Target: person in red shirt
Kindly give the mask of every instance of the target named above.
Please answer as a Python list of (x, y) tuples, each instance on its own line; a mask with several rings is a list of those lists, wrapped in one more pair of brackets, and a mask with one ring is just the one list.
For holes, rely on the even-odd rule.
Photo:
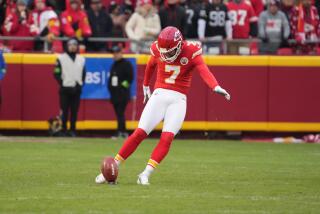
[[(157, 41), (152, 44), (150, 49), (151, 57), (147, 64), (143, 84), (144, 98), (144, 102), (148, 101), (141, 116), (138, 127), (126, 141), (114, 159), (118, 165), (129, 157), (136, 149), (139, 145), (162, 120), (164, 121), (162, 132), (159, 143), (153, 151), (145, 169), (139, 176), (138, 180), (138, 184), (149, 185), (149, 176), (165, 157), (169, 151), (172, 141), (182, 126), (186, 112), (186, 104), (187, 94), (191, 84), (192, 76), (195, 73), (199, 73), (204, 82), (215, 92), (222, 95), (228, 100), (230, 100), (230, 96), (227, 91), (220, 87), (217, 81), (205, 63), (202, 57), (202, 49), (200, 43), (187, 41), (183, 40), (181, 32), (177, 28), (169, 26), (162, 30)], [(150, 89), (150, 80), (154, 72), (158, 73), (152, 96)], [(96, 183), (104, 183), (105, 179), (101, 173), (96, 178)]]
[(78, 40), (81, 40), (92, 35), (92, 31), (90, 26), (86, 12), (81, 8), (82, 2), (81, 4), (81, 0), (70, 0), (69, 5), (67, 5), (67, 10), (62, 13), (61, 16), (61, 25), (63, 34), (68, 37), (77, 37)]
[(290, 19), (291, 33), (294, 39), (296, 40), (297, 44), (294, 48), (294, 51), (298, 54), (315, 54), (317, 45), (316, 41), (320, 38), (320, 33), (319, 16), (316, 7), (312, 5), (312, 0), (302, 0), (300, 5), (294, 8), (293, 14)]
[[(249, 39), (250, 36), (255, 37), (257, 36), (257, 21), (258, 19), (250, 3), (249, 3), (244, 0), (233, 0), (227, 4), (228, 10), (228, 14), (232, 24), (232, 39)], [(250, 54), (249, 47), (249, 43), (247, 42), (235, 41), (231, 41), (228, 45), (228, 50), (229, 54)]]
[[(45, 2), (47, 2), (44, 0), (34, 0), (35, 8), (29, 15), (28, 19), (28, 23), (30, 26), (30, 31), (34, 37), (35, 36), (47, 37), (47, 40), (51, 45), (54, 39), (54, 38), (60, 35), (60, 23), (57, 14), (53, 11), (51, 7), (47, 7)], [(38, 50), (43, 50), (44, 45), (42, 41), (37, 41), (35, 44), (35, 49)]]
[[(6, 17), (2, 30), (6, 36), (19, 36), (24, 37), (24, 36), (28, 37), (32, 35), (30, 31), (30, 27), (27, 21), (28, 14), (27, 10), (27, 6), (25, 0), (18, 0), (16, 4), (16, 8), (12, 8), (9, 13)], [(10, 49), (14, 51), (29, 51), (33, 50), (34, 42), (32, 41), (9, 40), (7, 44)]]
[(6, 8), (5, 6), (6, 10), (5, 15), (7, 16), (15, 10), (16, 6), (16, 1), (14, 0), (6, 0), (5, 5), (6, 3)]

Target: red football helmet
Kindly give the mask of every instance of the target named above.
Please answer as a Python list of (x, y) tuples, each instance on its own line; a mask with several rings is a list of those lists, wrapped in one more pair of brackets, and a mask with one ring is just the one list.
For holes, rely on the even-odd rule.
[(169, 27), (164, 28), (160, 33), (158, 37), (157, 43), (157, 47), (160, 53), (161, 59), (166, 62), (171, 63), (175, 61), (181, 52), (182, 42), (183, 44), (183, 38), (181, 33), (177, 28), (169, 26)]

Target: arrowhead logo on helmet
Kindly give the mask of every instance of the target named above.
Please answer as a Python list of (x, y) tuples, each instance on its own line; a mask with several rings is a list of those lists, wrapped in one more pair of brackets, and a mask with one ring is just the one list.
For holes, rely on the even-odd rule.
[(176, 30), (174, 37), (174, 41), (178, 41), (182, 40), (182, 36), (179, 30), (177, 32)]
[(181, 33), (177, 28), (169, 26), (169, 27), (164, 28), (160, 33), (158, 37), (157, 43), (157, 47), (160, 53), (160, 56), (162, 60), (168, 63), (171, 63), (175, 61), (181, 52), (182, 44), (183, 42), (183, 38)]

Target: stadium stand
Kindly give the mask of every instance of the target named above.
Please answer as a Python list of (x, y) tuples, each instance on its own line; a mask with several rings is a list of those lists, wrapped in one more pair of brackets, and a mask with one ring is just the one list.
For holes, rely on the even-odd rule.
[[(14, 52), (62, 52), (62, 41), (70, 37), (77, 37), (83, 45), (83, 53), (87, 45), (87, 52), (107, 52), (113, 44), (120, 42), (127, 52), (145, 52), (145, 43), (155, 38), (154, 31), (145, 33), (135, 30), (138, 36), (133, 35), (132, 24), (125, 30), (126, 24), (133, 14), (140, 14), (139, 19), (135, 18), (135, 22), (144, 22), (154, 16), (154, 12), (158, 13), (160, 18), (160, 24), (162, 28), (168, 25), (173, 25), (179, 28), (187, 39), (195, 40), (199, 39), (203, 42), (205, 51), (210, 54), (278, 54), (282, 55), (301, 54), (314, 55), (319, 54), (319, 42), (320, 28), (318, 11), (320, 6), (319, 0), (302, 0), (298, 2), (291, 0), (269, 0), (265, 1), (257, 0), (246, 1), (240, 0), (235, 0), (231, 2), (224, 2), (208, 0), (167, 0), (163, 1), (139, 0), (112, 1), (106, 0), (68, 0), (64, 1), (38, 0), (6, 0), (1, 2), (0, 21), (1, 28), (0, 35), (0, 43), (3, 50)], [(141, 12), (141, 6), (152, 3), (154, 7), (152, 14)], [(226, 5), (227, 14), (223, 11), (215, 11), (218, 5)], [(100, 15), (92, 10), (93, 3), (101, 9)], [(232, 23), (231, 34), (226, 31), (231, 29), (225, 26), (228, 20)], [(107, 28), (100, 34), (96, 26), (107, 25), (100, 28)], [(219, 29), (219, 36), (213, 35), (210, 31)], [(212, 44), (220, 50), (217, 51), (209, 51)], [(100, 43), (102, 48), (92, 48), (92, 44), (98, 45)], [(204, 20), (205, 25), (199, 26), (199, 20)], [(108, 21), (102, 22), (100, 16), (106, 17)], [(135, 23), (143, 27), (143, 23)], [(271, 47), (272, 51), (266, 52)]]

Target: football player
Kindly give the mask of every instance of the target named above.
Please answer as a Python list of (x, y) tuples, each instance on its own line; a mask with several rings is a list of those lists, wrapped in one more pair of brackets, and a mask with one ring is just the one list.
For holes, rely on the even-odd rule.
[[(129, 157), (136, 149), (139, 145), (162, 120), (164, 121), (161, 137), (159, 142), (153, 151), (145, 169), (138, 177), (137, 184), (149, 185), (149, 178), (152, 173), (165, 157), (169, 151), (171, 143), (181, 127), (185, 117), (186, 111), (187, 92), (190, 87), (193, 73), (198, 72), (206, 84), (215, 92), (222, 95), (228, 100), (230, 100), (230, 96), (228, 92), (220, 86), (202, 58), (202, 51), (200, 43), (194, 42), (189, 42), (184, 40), (180, 31), (174, 27), (167, 27), (161, 31), (157, 41), (152, 44), (150, 49), (151, 57), (147, 64), (145, 72), (143, 86), (144, 102), (148, 101), (142, 113), (138, 127), (128, 139), (124, 143), (118, 154), (116, 155), (115, 160), (118, 165)], [(158, 73), (152, 96), (150, 88), (150, 80), (154, 72)], [(105, 179), (101, 173), (96, 178), (96, 183), (104, 183)]]

